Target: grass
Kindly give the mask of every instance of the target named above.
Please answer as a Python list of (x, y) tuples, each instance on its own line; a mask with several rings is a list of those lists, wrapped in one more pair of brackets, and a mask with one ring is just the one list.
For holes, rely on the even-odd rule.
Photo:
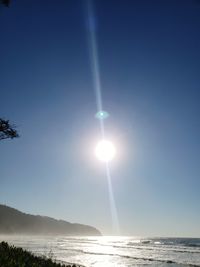
[(56, 263), (51, 259), (46, 258), (37, 256), (35, 256), (30, 252), (27, 251), (23, 249), (8, 245), (9, 244), (5, 242), (1, 242), (0, 245), (0, 267), (79, 267), (76, 265), (66, 265), (58, 263)]

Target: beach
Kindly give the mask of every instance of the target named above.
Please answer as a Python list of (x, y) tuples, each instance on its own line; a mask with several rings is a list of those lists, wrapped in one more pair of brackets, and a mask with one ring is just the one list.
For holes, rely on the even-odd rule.
[(110, 267), (147, 266), (145, 265), (154, 266), (170, 267), (193, 266), (200, 266), (200, 239), (196, 238), (150, 238), (128, 237), (82, 237), (50, 236), (46, 237), (26, 236), (2, 236), (0, 239), (4, 238), (8, 243), (25, 249), (39, 256), (40, 255), (46, 256), (50, 255), (53, 260), (68, 264), (82, 265), (88, 267), (98, 267), (103, 266)]

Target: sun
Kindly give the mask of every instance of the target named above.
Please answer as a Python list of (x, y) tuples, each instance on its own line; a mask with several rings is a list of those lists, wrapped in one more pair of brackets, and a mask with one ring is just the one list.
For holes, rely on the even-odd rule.
[(105, 140), (103, 139), (98, 142), (95, 148), (95, 154), (96, 156), (100, 161), (107, 162), (111, 161), (115, 157), (116, 151), (115, 147), (111, 141)]

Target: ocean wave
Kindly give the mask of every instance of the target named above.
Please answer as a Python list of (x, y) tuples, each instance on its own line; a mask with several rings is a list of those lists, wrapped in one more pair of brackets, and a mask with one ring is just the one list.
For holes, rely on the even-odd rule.
[(124, 258), (135, 260), (141, 260), (149, 262), (157, 262), (171, 264), (175, 264), (194, 267), (200, 267), (200, 264), (192, 264), (188, 262), (189, 263), (182, 263), (174, 260), (166, 259), (159, 259), (148, 257), (138, 257), (127, 255), (119, 254), (115, 253), (111, 253), (95, 252), (87, 251), (80, 249), (67, 249), (65, 250), (77, 252), (85, 254), (94, 255), (111, 256), (119, 257)]
[(180, 247), (175, 246), (177, 247), (166, 247), (162, 246), (158, 247), (159, 246), (155, 247), (150, 247), (138, 246), (134, 245), (130, 246), (131, 245), (124, 247), (126, 246), (119, 246), (116, 245), (112, 247), (119, 248), (129, 248), (139, 250), (145, 250), (162, 251), (176, 252), (185, 253), (200, 253), (200, 250), (188, 250), (185, 246), (185, 249), (183, 249), (183, 248), (179, 246)]
[[(112, 256), (116, 256), (124, 258), (127, 258), (135, 260), (140, 260), (152, 262), (159, 262), (171, 264), (178, 264), (185, 265), (182, 263), (170, 260), (159, 259), (144, 257), (136, 257), (127, 255), (123, 255), (112, 253), (103, 253), (97, 252), (99, 253), (94, 252), (90, 252), (82, 251), (82, 253), (86, 254), (101, 255)], [(193, 264), (187, 263), (188, 266), (200, 267), (200, 265), (196, 264)]]
[[(125, 249), (147, 250), (150, 251), (157, 251), (181, 253), (190, 253), (188, 254), (200, 253), (200, 250), (191, 250), (187, 248), (189, 248), (195, 247), (193, 248), (197, 248), (199, 247), (191, 246), (184, 246), (186, 247), (174, 245), (168, 246), (170, 245), (156, 244), (154, 247), (153, 244), (151, 246), (147, 246), (141, 245), (140, 244), (132, 242), (128, 242), (124, 245), (116, 245), (117, 242), (112, 242), (115, 244), (107, 244), (99, 243), (95, 240), (89, 240), (73, 239), (71, 243), (76, 243), (74, 244), (81, 243), (79, 244), (97, 245), (103, 247), (109, 247)], [(66, 243), (61, 246), (65, 247), (66, 245)], [(142, 244), (146, 244), (148, 243), (144, 243)]]

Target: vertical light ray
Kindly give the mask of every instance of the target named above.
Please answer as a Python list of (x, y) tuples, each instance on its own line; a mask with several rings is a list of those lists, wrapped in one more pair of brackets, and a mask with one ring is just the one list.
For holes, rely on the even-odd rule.
[(91, 60), (93, 76), (93, 80), (96, 98), (97, 108), (97, 112), (103, 110), (102, 103), (101, 86), (100, 77), (99, 66), (97, 49), (96, 34), (96, 28), (94, 14), (92, 2), (91, 0), (88, 0), (87, 3), (88, 12), (89, 28), (90, 49), (91, 56)]
[[(96, 37), (96, 28), (94, 14), (94, 9), (92, 4), (92, 0), (87, 0), (87, 7), (89, 27), (89, 45), (90, 49), (91, 65), (93, 77), (93, 82), (95, 94), (97, 108), (97, 112), (98, 112), (103, 110), (102, 99), (101, 87), (100, 74), (99, 68), (98, 53)], [(113, 191), (111, 178), (110, 169), (107, 161), (105, 166), (106, 170), (106, 175), (108, 184), (108, 188), (111, 214), (112, 218), (113, 234), (118, 234), (119, 236), (119, 224), (116, 206)], [(103, 140), (105, 137), (105, 128), (104, 121), (103, 119), (99, 119), (101, 135)]]
[(112, 219), (113, 233), (116, 235), (120, 235), (120, 230), (118, 216), (117, 210), (114, 197), (112, 183), (110, 171), (110, 169), (107, 161), (106, 166), (106, 173), (108, 184), (109, 195), (110, 201), (110, 206)]
[[(90, 50), (91, 66), (93, 77), (93, 82), (95, 94), (97, 108), (97, 112), (102, 111), (103, 109), (102, 101), (101, 84), (100, 78), (99, 63), (97, 49), (96, 32), (96, 28), (94, 14), (94, 9), (91, 0), (87, 0), (88, 23), (89, 29), (89, 42)], [(100, 122), (100, 129), (102, 137), (103, 138), (105, 137), (104, 122), (103, 120), (99, 120)]]

